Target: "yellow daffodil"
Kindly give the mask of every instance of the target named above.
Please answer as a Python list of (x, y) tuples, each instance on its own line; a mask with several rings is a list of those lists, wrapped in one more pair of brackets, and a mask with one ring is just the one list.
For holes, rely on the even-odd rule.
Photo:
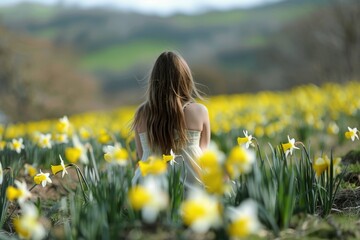
[(295, 140), (294, 138), (290, 139), (289, 135), (288, 137), (288, 143), (282, 144), (282, 147), (285, 152), (286, 156), (286, 158), (289, 154), (292, 155), (293, 151), (293, 149), (299, 149), (299, 148), (295, 146)]
[(117, 143), (113, 146), (108, 145), (103, 147), (103, 151), (105, 152), (104, 157), (105, 160), (110, 163), (114, 163), (119, 165), (121, 166), (125, 166), (128, 164), (129, 160), (129, 155), (126, 149), (121, 147), (121, 145)]
[(2, 184), (3, 180), (3, 170), (1, 162), (0, 163), (0, 184)]
[(107, 144), (107, 143), (111, 142), (112, 139), (110, 135), (107, 130), (103, 129), (102, 128), (99, 132), (98, 136), (97, 140), (98, 138), (99, 143), (103, 144)]
[(171, 165), (175, 165), (173, 164), (178, 162), (175, 161), (176, 156), (173, 151), (174, 150), (171, 150), (169, 155), (167, 155), (163, 154), (163, 161), (167, 162), (165, 163), (169, 162), (170, 164)]
[(31, 193), (30, 192), (27, 188), (26, 183), (23, 181), (21, 182), (17, 180), (14, 181), (16, 188), (12, 186), (8, 186), (8, 187), (6, 190), (6, 195), (8, 200), (11, 201), (17, 200), (19, 204), (21, 204), (31, 197)]
[(260, 228), (260, 223), (257, 217), (257, 207), (255, 202), (251, 200), (247, 200), (243, 202), (237, 208), (231, 207), (228, 208), (228, 215), (230, 222), (228, 226), (228, 233), (231, 239), (239, 239), (247, 237), (251, 234), (254, 234), (258, 232)]
[(218, 150), (213, 147), (209, 148), (201, 154), (197, 160), (202, 170), (200, 174), (200, 178), (204, 185), (207, 192), (214, 194), (223, 194), (226, 186), (223, 181), (224, 177), (223, 169), (222, 164), (222, 155)]
[(46, 148), (51, 149), (52, 146), (51, 141), (51, 134), (42, 134), (40, 133), (38, 141), (38, 146), (42, 148)]
[(198, 158), (197, 160), (200, 166), (203, 171), (210, 171), (219, 168), (219, 159), (215, 151), (209, 149), (205, 151), (204, 151)]
[(31, 176), (29, 177), (34, 177), (37, 173), (37, 172), (36, 168), (31, 165), (26, 163), (24, 166), (25, 170), (24, 174), (25, 172), (25, 174)]
[(59, 133), (61, 134), (56, 134), (55, 137), (55, 141), (58, 143), (68, 143), (68, 135), (63, 133)]
[(57, 123), (56, 128), (59, 133), (68, 133), (70, 125), (70, 123), (67, 117), (68, 116), (63, 116), (65, 117), (60, 118), (58, 122)]
[(327, 132), (330, 134), (335, 135), (339, 133), (339, 129), (338, 125), (334, 122), (332, 121), (333, 122), (329, 122), (327, 129)]
[(246, 148), (250, 148), (249, 147), (252, 143), (252, 137), (253, 139), (252, 135), (248, 135), (248, 131), (244, 130), (243, 132), (245, 136), (246, 137), (238, 137), (237, 140), (239, 145), (241, 145), (245, 144)]
[(23, 139), (21, 138), (17, 139), (12, 139), (12, 142), (10, 144), (10, 149), (16, 151), (17, 153), (21, 153), (21, 150), (25, 148), (24, 144), (23, 143)]
[(74, 147), (67, 147), (65, 150), (65, 156), (67, 160), (71, 163), (77, 163), (80, 158), (81, 154), (82, 153), (80, 148)]
[(20, 238), (27, 239), (42, 239), (45, 237), (46, 233), (45, 229), (39, 220), (39, 216), (37, 208), (32, 204), (28, 203), (21, 205), (21, 216), (19, 217), (14, 218), (13, 222), (15, 230), (19, 236)]
[(54, 176), (55, 175), (59, 172), (62, 172), (62, 179), (66, 173), (67, 175), (68, 173), (66, 169), (66, 167), (63, 160), (61, 156), (59, 154), (60, 161), (60, 165), (51, 165), (51, 169)]
[(150, 200), (151, 196), (151, 195), (147, 190), (146, 188), (140, 185), (138, 185), (136, 186), (131, 188), (128, 192), (128, 197), (130, 204), (134, 210), (139, 210)]
[(80, 155), (77, 160), (84, 164), (88, 164), (89, 162), (89, 160), (87, 154), (87, 148), (82, 144), (77, 135), (74, 134), (72, 137), (73, 146), (79, 150)]
[(229, 156), (225, 164), (225, 167), (228, 173), (232, 179), (237, 179), (241, 174), (245, 174), (251, 171), (252, 166), (255, 162), (256, 161), (255, 152), (251, 150), (245, 148), (241, 146), (236, 146), (238, 147), (235, 147), (230, 151)]
[(141, 185), (137, 185), (130, 189), (128, 193), (128, 197), (131, 207), (135, 210), (141, 210), (143, 218), (145, 222), (151, 223), (155, 221), (159, 212), (166, 209), (168, 205), (168, 200), (169, 202), (168, 195), (162, 190), (161, 190), (159, 182), (155, 178), (149, 177), (146, 181), (143, 186)]
[[(313, 163), (313, 168), (316, 174), (316, 176), (320, 176), (321, 174), (327, 170), (328, 172), (330, 171), (330, 167), (331, 161), (328, 156), (324, 154), (322, 157), (317, 157)], [(341, 172), (341, 168), (340, 164), (341, 162), (341, 158), (336, 158), (334, 159), (333, 160), (333, 175), (335, 176)]]
[(350, 131), (345, 132), (345, 136), (347, 139), (351, 139), (353, 142), (354, 140), (356, 139), (354, 138), (359, 139), (358, 134), (357, 136), (358, 131), (357, 128), (352, 128), (348, 127), (348, 130)]
[(227, 185), (224, 182), (224, 175), (221, 167), (208, 172), (203, 172), (201, 176), (201, 179), (204, 185), (207, 192), (213, 194), (219, 194), (219, 195), (223, 194), (226, 189)]
[(319, 176), (329, 167), (328, 162), (329, 161), (325, 161), (327, 160), (321, 157), (317, 158), (313, 163), (313, 168), (316, 173), (317, 176)]
[(1, 141), (0, 139), (0, 151), (3, 151), (5, 149), (6, 145), (6, 141)]
[(50, 173), (43, 173), (40, 169), (40, 173), (36, 175), (35, 174), (34, 181), (35, 183), (39, 185), (40, 184), (44, 187), (45, 187), (47, 183), (52, 183), (52, 181), (49, 177)]
[(198, 189), (193, 189), (190, 193), (188, 198), (181, 204), (180, 209), (180, 214), (183, 220), (184, 224), (190, 227), (194, 231), (198, 233), (203, 233), (207, 232), (211, 228), (217, 228), (222, 224), (222, 220), (221, 220), (219, 203), (215, 197), (209, 195), (203, 191)]
[(86, 140), (87, 140), (91, 137), (91, 133), (86, 128), (82, 127), (79, 129), (79, 132), (81, 139)]
[(160, 158), (156, 158), (151, 156), (147, 161), (139, 161), (139, 166), (142, 176), (146, 176), (150, 174), (155, 175), (159, 175), (165, 173), (167, 169), (167, 165), (165, 161), (162, 161), (164, 160)]

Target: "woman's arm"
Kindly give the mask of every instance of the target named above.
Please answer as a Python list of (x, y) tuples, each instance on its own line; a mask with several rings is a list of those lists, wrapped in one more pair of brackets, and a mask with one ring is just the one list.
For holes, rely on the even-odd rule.
[(135, 131), (135, 140), (136, 152), (138, 159), (138, 160), (142, 159), (143, 151), (140, 140), (139, 134), (136, 128)]
[(210, 123), (208, 111), (206, 107), (204, 106), (203, 105), (201, 113), (203, 121), (203, 128), (201, 134), (200, 143), (200, 147), (202, 150), (202, 151), (206, 150), (210, 142), (211, 134)]

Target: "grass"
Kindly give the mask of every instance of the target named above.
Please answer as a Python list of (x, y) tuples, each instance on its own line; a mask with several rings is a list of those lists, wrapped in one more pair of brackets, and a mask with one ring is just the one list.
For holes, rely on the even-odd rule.
[(125, 71), (130, 69), (138, 64), (148, 64), (156, 58), (159, 52), (171, 49), (176, 49), (176, 44), (169, 42), (162, 41), (156, 40), (137, 40), (139, 41), (130, 42), (126, 44), (122, 44), (110, 46), (95, 52), (89, 53), (82, 57), (81, 62), (81, 67), (85, 68), (85, 69), (94, 71), (99, 70), (106, 70), (110, 71), (117, 72)]

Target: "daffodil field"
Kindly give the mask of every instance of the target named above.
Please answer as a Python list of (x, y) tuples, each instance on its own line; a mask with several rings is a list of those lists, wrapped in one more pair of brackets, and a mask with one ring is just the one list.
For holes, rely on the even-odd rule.
[[(302, 86), (286, 92), (264, 92), (250, 94), (215, 96), (203, 101), (209, 111), (212, 133), (212, 144), (197, 160), (202, 169), (201, 178), (204, 185), (185, 188), (181, 178), (187, 174), (182, 165), (182, 158), (174, 153), (170, 155), (152, 156), (145, 162), (138, 162), (135, 151), (134, 136), (129, 127), (136, 107), (126, 107), (109, 112), (96, 112), (64, 117), (57, 119), (17, 124), (0, 125), (0, 238), (13, 239), (139, 239), (147, 238), (160, 239), (237, 239), (247, 237), (266, 239), (280, 237), (297, 227), (293, 219), (315, 217), (320, 220), (342, 211), (334, 203), (338, 193), (347, 186), (342, 183), (348, 169), (342, 159), (348, 151), (359, 149), (360, 89), (360, 82), (350, 82), (342, 85), (328, 83), (320, 87), (312, 85)], [(139, 168), (144, 180), (133, 183), (134, 171)], [(359, 238), (358, 232), (352, 232), (352, 237)], [(306, 237), (306, 230), (296, 237)], [(352, 214), (359, 218), (360, 210)]]

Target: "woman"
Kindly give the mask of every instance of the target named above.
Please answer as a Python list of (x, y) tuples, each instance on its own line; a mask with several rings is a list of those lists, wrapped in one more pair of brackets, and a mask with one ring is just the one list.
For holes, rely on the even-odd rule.
[[(210, 141), (210, 123), (207, 108), (203, 105), (195, 102), (195, 98), (202, 98), (197, 90), (190, 70), (186, 62), (180, 55), (173, 52), (163, 52), (157, 59), (153, 67), (149, 81), (146, 101), (140, 105), (136, 112), (133, 124), (133, 128), (135, 132), (135, 138), (137, 155), (142, 161), (146, 161), (150, 155), (155, 155), (170, 154), (172, 149), (177, 156), (176, 161), (180, 164), (183, 159), (187, 172), (187, 176), (182, 176), (187, 186), (197, 183), (201, 183), (199, 174), (201, 170), (197, 163), (196, 159), (207, 147)], [(139, 169), (136, 170), (133, 182), (136, 182), (141, 176)]]

